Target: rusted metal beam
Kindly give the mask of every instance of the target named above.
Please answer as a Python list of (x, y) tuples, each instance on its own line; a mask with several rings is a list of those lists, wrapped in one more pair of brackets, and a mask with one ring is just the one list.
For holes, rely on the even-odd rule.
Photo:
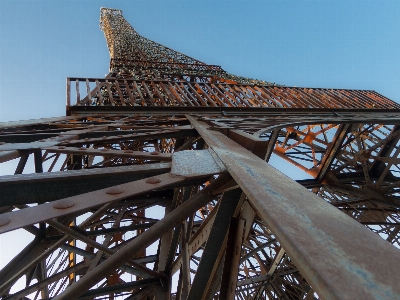
[[(8, 290), (11, 285), (21, 276), (26, 273), (37, 265), (41, 261), (45, 259), (56, 249), (62, 245), (68, 240), (68, 236), (64, 236), (64, 237), (55, 242), (49, 246), (49, 245), (45, 243), (40, 243), (42, 239), (38, 237), (34, 240), (39, 242), (33, 245), (33, 249), (29, 250), (29, 245), (9, 263), (6, 267), (1, 270), (0, 277), (0, 294), (1, 294)], [(83, 228), (91, 222), (100, 216), (108, 209), (112, 206), (112, 203), (107, 203), (100, 208), (84, 221), (79, 225)], [(23, 252), (27, 253), (32, 251), (26, 261), (21, 261), (20, 255), (27, 255)], [(19, 263), (18, 268), (13, 268), (13, 263)]]
[(144, 299), (152, 293), (151, 289), (147, 287), (144, 287), (127, 298), (124, 300), (140, 300)]
[(21, 152), (16, 150), (11, 150), (13, 151), (1, 151), (0, 154), (0, 163), (6, 162), (12, 160), (21, 156)]
[(236, 285), (241, 252), (242, 241), (245, 222), (243, 219), (237, 218), (232, 218), (230, 223), (224, 264), (224, 268), (221, 280), (220, 299), (233, 300), (235, 296)]
[(26, 298), (22, 298), (36, 291), (37, 290), (42, 289), (54, 282), (61, 279), (66, 276), (67, 276), (72, 273), (80, 270), (86, 267), (86, 262), (82, 262), (77, 264), (72, 267), (55, 274), (49, 277), (44, 281), (40, 281), (32, 285), (27, 287), (24, 289), (5, 298), (6, 299), (10, 300), (17, 299), (28, 299)]
[(342, 124), (344, 125), (340, 125), (331, 144), (327, 150), (323, 158), (319, 172), (316, 178), (318, 182), (322, 181), (336, 156), (337, 152), (339, 151), (342, 144), (352, 125), (348, 124)]
[(126, 150), (110, 150), (104, 151), (104, 149), (83, 148), (67, 147), (59, 147), (55, 146), (57, 147), (42, 148), (50, 153), (70, 154), (99, 156), (110, 157), (133, 158), (137, 158), (149, 160), (162, 161), (171, 161), (172, 159), (170, 153), (161, 153), (149, 152)]
[(73, 170), (66, 172), (56, 172), (36, 174), (26, 174), (14, 176), (4, 176), (0, 177), (0, 185), (1, 193), (0, 206), (17, 205), (49, 202), (54, 200), (73, 196), (92, 191), (125, 183), (168, 172), (171, 167), (171, 163), (158, 163), (154, 164), (131, 166), (125, 166), (97, 169)]
[(195, 274), (188, 298), (192, 300), (203, 299), (207, 293), (214, 275), (218, 268), (219, 264), (223, 258), (227, 240), (227, 235), (231, 218), (234, 214), (239, 204), (242, 191), (239, 189), (235, 189), (224, 193), (217, 211), (213, 225), (202, 255), (202, 258)]
[[(258, 86), (253, 84), (237, 83), (228, 83), (222, 82), (218, 83), (218, 87), (212, 83), (197, 82), (196, 84), (209, 93), (213, 101), (208, 104), (204, 102), (204, 98), (200, 98), (205, 106), (211, 105), (227, 107), (246, 107), (250, 106), (257, 107), (276, 107), (282, 106), (286, 108), (317, 108), (321, 107), (338, 108), (355, 108), (360, 107), (375, 108), (400, 108), (398, 104), (373, 91), (363, 90), (355, 90), (289, 87), (285, 86), (274, 86), (268, 85)], [(163, 80), (159, 78), (150, 80), (130, 80), (135, 84), (139, 84), (146, 95), (147, 104), (151, 106), (159, 105), (166, 107), (165, 99), (159, 92), (156, 86), (160, 88), (166, 87), (167, 94), (179, 94), (178, 99), (182, 102), (177, 105), (191, 106), (190, 107), (201, 105), (197, 102), (198, 98), (193, 96), (185, 87), (188, 83), (187, 81), (171, 80)], [(109, 77), (105, 79), (85, 78), (70, 78), (67, 82), (67, 90), (71, 91), (71, 81), (75, 81), (76, 88), (74, 92), (77, 98), (76, 106), (87, 106), (102, 105), (89, 100), (95, 96), (89, 92), (87, 96), (80, 100), (79, 82), (96, 81), (101, 82), (100, 85), (107, 88), (109, 101), (108, 106), (116, 106), (127, 107), (125, 101), (132, 105), (137, 103), (132, 103), (130, 96), (122, 98), (121, 90), (124, 90), (127, 95), (134, 96), (131, 91), (126, 88), (126, 80), (121, 80)], [(119, 93), (112, 93), (108, 87), (112, 85)], [(237, 99), (246, 99), (246, 101), (237, 101)], [(321, 99), (325, 103), (321, 106)], [(154, 97), (151, 90), (155, 91)], [(272, 97), (275, 101), (269, 101)], [(223, 89), (223, 94), (219, 89)], [(257, 99), (257, 103), (253, 100)]]
[[(191, 240), (186, 240), (186, 245), (185, 245), (187, 253), (183, 252), (178, 256), (172, 266), (171, 270), (171, 274), (175, 274), (179, 269), (185, 262), (185, 255), (190, 258), (191, 255), (198, 251), (200, 247), (204, 245), (208, 239), (212, 227), (214, 222), (216, 214), (218, 210), (218, 203), (217, 205), (203, 222), (197, 230), (190, 239)], [(186, 239), (188, 235), (184, 237)]]
[(308, 191), (260, 159), (219, 132), (207, 130), (208, 126), (192, 117), (188, 117), (192, 124), (210, 147), (224, 164), (229, 172), (246, 194), (255, 209), (280, 242), (296, 265), (310, 284), (321, 297), (329, 299), (352, 299), (356, 298), (373, 299), (389, 299), (400, 298), (400, 287), (397, 281), (400, 264), (398, 257), (398, 250), (351, 218)]
[(398, 123), (399, 119), (400, 109), (377, 109), (355, 108), (335, 108), (334, 110), (330, 108), (290, 108), (268, 107), (211, 107), (195, 106), (191, 107), (185, 106), (113, 106), (71, 106), (67, 108), (71, 114), (77, 117), (80, 116), (105, 115), (133, 115), (137, 116), (149, 114), (158, 115), (192, 114), (211, 115), (219, 114), (220, 115), (245, 115), (258, 116), (262, 115), (279, 116), (284, 116), (292, 114), (298, 117), (303, 116), (309, 119), (311, 113), (315, 119), (318, 116), (327, 118), (329, 124), (334, 124), (346, 122), (350, 123), (347, 117), (352, 117), (356, 120), (360, 117), (358, 113), (363, 112), (362, 122), (369, 123), (391, 124)]
[(30, 154), (29, 155), (29, 151), (28, 153), (27, 153), (22, 154), (21, 152), (21, 157), (19, 161), (16, 169), (13, 175), (22, 174), (23, 170), (24, 170), (25, 166)]
[(243, 147), (255, 154), (257, 156), (263, 159), (266, 157), (267, 151), (267, 147), (269, 143), (269, 141), (268, 140), (264, 140), (244, 132), (238, 130), (226, 129), (221, 129), (222, 134), (223, 133), (234, 141), (241, 145)]
[(81, 296), (75, 299), (83, 300), (86, 299), (93, 299), (100, 296), (110, 294), (116, 293), (120, 293), (124, 291), (130, 291), (134, 288), (145, 287), (150, 285), (159, 284), (159, 279), (153, 278), (147, 278), (149, 279), (144, 279), (127, 283), (120, 284), (103, 287), (91, 290), (85, 293)]
[(245, 202), (239, 215), (237, 218), (232, 218), (229, 232), (225, 257), (223, 274), (221, 278), (220, 299), (234, 299), (239, 271), (239, 265), (241, 264), (242, 248), (243, 241), (247, 240), (249, 233), (250, 233), (255, 216), (255, 212), (251, 207), (248, 202)]
[(99, 281), (128, 260), (130, 260), (134, 254), (144, 249), (165, 234), (165, 232), (176, 226), (193, 213), (200, 207), (204, 206), (210, 199), (209, 193), (216, 187), (221, 184), (230, 179), (230, 177), (222, 174), (218, 179), (214, 181), (202, 190), (185, 202), (147, 230), (110, 257), (104, 262), (88, 273), (72, 286), (68, 287), (65, 291), (54, 298), (54, 300), (69, 299), (77, 298)]
[(64, 121), (68, 121), (73, 119), (73, 117), (54, 117), (52, 118), (47, 118), (35, 119), (19, 121), (1, 122), (0, 125), (0, 129), (5, 130), (9, 128), (15, 128), (19, 127), (28, 126), (39, 124), (43, 124), (57, 122)]
[(151, 179), (144, 179), (133, 182), (91, 192), (58, 200), (48, 203), (12, 212), (2, 214), (2, 220), (8, 220), (9, 222), (0, 227), (0, 233), (9, 231), (40, 222), (74, 213), (78, 213), (87, 209), (111, 202), (116, 202), (129, 197), (157, 189), (164, 188), (175, 183), (182, 183), (186, 178), (179, 176), (172, 176), (169, 174), (164, 174), (156, 177), (151, 177)]

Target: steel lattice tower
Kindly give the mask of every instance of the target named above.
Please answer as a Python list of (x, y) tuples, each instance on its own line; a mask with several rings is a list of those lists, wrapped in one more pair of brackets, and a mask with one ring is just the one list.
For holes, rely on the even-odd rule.
[[(34, 236), (33, 240), (0, 271), (0, 288), (2, 299), (315, 299), (400, 299), (400, 234), (399, 163), (400, 105), (373, 91), (286, 87), (229, 74), (218, 66), (208, 65), (140, 36), (123, 17), (120, 10), (101, 8), (100, 28), (104, 31), (111, 59), (109, 74), (104, 78), (67, 78), (67, 117), (0, 123), (0, 163), (19, 158), (14, 175), (0, 177), (1, 204), (0, 233), (24, 229)], [(269, 165), (271, 157), (283, 160), (304, 171), (307, 179), (294, 181)], [(33, 157), (35, 174), (23, 174), (29, 157)], [(22, 286), (15, 283), (24, 277)]]

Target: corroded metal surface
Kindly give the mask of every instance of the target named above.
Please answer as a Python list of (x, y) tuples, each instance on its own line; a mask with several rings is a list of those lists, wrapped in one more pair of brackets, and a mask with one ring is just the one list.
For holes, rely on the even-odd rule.
[(223, 164), (219, 160), (217, 157), (215, 160), (208, 150), (192, 151), (194, 150), (187, 150), (185, 151), (181, 151), (173, 154), (172, 161), (171, 174), (175, 175), (186, 176), (202, 176), (207, 175), (218, 174), (222, 173), (226, 170)]
[[(0, 296), (5, 299), (323, 299), (399, 299), (400, 200), (399, 196), (400, 150), (400, 105), (373, 91), (286, 87), (229, 74), (220, 67), (206, 64), (140, 36), (123, 17), (120, 10), (102, 8), (101, 13), (101, 28), (104, 32), (111, 57), (109, 74), (102, 78), (67, 78), (67, 117), (0, 123), (0, 160), (7, 176), (0, 176), (0, 232), (12, 231), (16, 234), (26, 231), (33, 238), (0, 271)], [(272, 167), (269, 163), (289, 175), (299, 178), (296, 183)]]
[(216, 83), (209, 82), (163, 79), (145, 80), (123, 79), (117, 78), (104, 79), (90, 78), (67, 78), (67, 85), (68, 92), (67, 99), (68, 105), (87, 106), (178, 106), (201, 107), (239, 107), (248, 108), (252, 107), (279, 108), (338, 108), (395, 109), (399, 109), (400, 105), (374, 91), (362, 90), (328, 89), (275, 86), (268, 86), (253, 84), (247, 84), (220, 82)]
[[(358, 297), (362, 298), (391, 299), (400, 297), (400, 288), (396, 285), (400, 264), (397, 260), (399, 251), (372, 233), (355, 221), (321, 199), (311, 194), (305, 189), (288, 178), (219, 132), (207, 130), (207, 124), (199, 122), (191, 118), (192, 123), (211, 148), (226, 166), (229, 172), (249, 198), (251, 203), (268, 226), (276, 235), (281, 244), (286, 250), (307, 279), (318, 293), (329, 299), (353, 299)], [(386, 258), (374, 259), (383, 252)]]

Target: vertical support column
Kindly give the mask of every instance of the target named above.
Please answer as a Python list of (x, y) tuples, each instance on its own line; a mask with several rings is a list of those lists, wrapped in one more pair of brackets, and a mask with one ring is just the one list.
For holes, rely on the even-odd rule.
[(81, 155), (69, 155), (67, 163), (67, 169), (70, 170), (78, 170), (82, 169), (82, 160), (83, 156)]
[(182, 234), (182, 241), (181, 239), (182, 245), (181, 251), (182, 255), (182, 263), (181, 270), (182, 282), (182, 286), (181, 299), (187, 299), (190, 289), (191, 282), (190, 277), (190, 257), (188, 251), (188, 242), (186, 238), (187, 234), (188, 227), (185, 221), (182, 227), (183, 227)]
[(42, 152), (39, 148), (39, 150), (35, 150), (34, 155), (34, 159), (35, 173), (43, 173), (42, 156)]
[(20, 151), (21, 155), (21, 157), (18, 164), (16, 169), (14, 175), (18, 174), (22, 174), (25, 167), (25, 166), (30, 154), (28, 152), (23, 154), (22, 151)]
[[(68, 258), (69, 260), (69, 267), (72, 268), (76, 263), (76, 253), (74, 252), (69, 252)], [(69, 285), (74, 284), (72, 283), (76, 282), (76, 276), (75, 272), (74, 272), (69, 275)], [(72, 239), (68, 242), (70, 246), (75, 247), (76, 245), (76, 240), (74, 239)], [(75, 221), (74, 221), (69, 224), (70, 227), (75, 225)]]
[[(137, 253), (137, 257), (145, 257), (146, 255), (146, 248), (144, 248), (144, 249), (140, 251)], [(137, 216), (143, 218), (144, 220), (145, 216), (145, 209), (143, 209), (139, 211), (136, 214)], [(138, 236), (144, 232), (146, 230), (144, 229), (138, 229), (137, 232), (137, 236)]]
[(229, 228), (230, 219), (234, 214), (237, 208), (242, 192), (240, 189), (235, 189), (224, 193), (217, 211), (213, 226), (203, 252), (202, 257), (192, 284), (188, 298), (191, 300), (199, 300), (204, 298), (212, 282), (214, 275), (218, 268), (219, 264), (223, 258), (227, 239), (226, 239)]
[(239, 265), (241, 254), (242, 241), (244, 232), (245, 220), (238, 218), (232, 218), (230, 224), (228, 239), (223, 272), (221, 282), (220, 299), (230, 300), (234, 300)]
[[(157, 271), (159, 272), (161, 271), (165, 271), (166, 266), (167, 264), (168, 256), (172, 240), (173, 234), (173, 229), (169, 229), (163, 236), (160, 241), (159, 254), (159, 258)], [(170, 211), (170, 207), (166, 207), (165, 210), (165, 217)]]

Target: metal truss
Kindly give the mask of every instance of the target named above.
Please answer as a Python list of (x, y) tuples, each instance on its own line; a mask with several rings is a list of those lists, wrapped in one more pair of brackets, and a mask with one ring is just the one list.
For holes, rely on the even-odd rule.
[[(30, 232), (32, 239), (0, 272), (0, 296), (4, 299), (348, 299), (399, 299), (400, 201), (399, 197), (400, 109), (398, 104), (373, 91), (290, 88), (231, 76), (218, 67), (205, 64), (139, 36), (122, 16), (122, 11), (101, 8), (101, 27), (105, 34), (111, 57), (110, 74), (104, 79), (67, 78), (67, 117), (0, 123), (0, 163), (14, 170), (14, 175), (0, 177), (0, 234), (14, 230)], [(294, 170), (304, 170), (304, 179), (294, 181), (281, 172), (291, 175)], [(269, 165), (273, 160), (280, 171)]]

